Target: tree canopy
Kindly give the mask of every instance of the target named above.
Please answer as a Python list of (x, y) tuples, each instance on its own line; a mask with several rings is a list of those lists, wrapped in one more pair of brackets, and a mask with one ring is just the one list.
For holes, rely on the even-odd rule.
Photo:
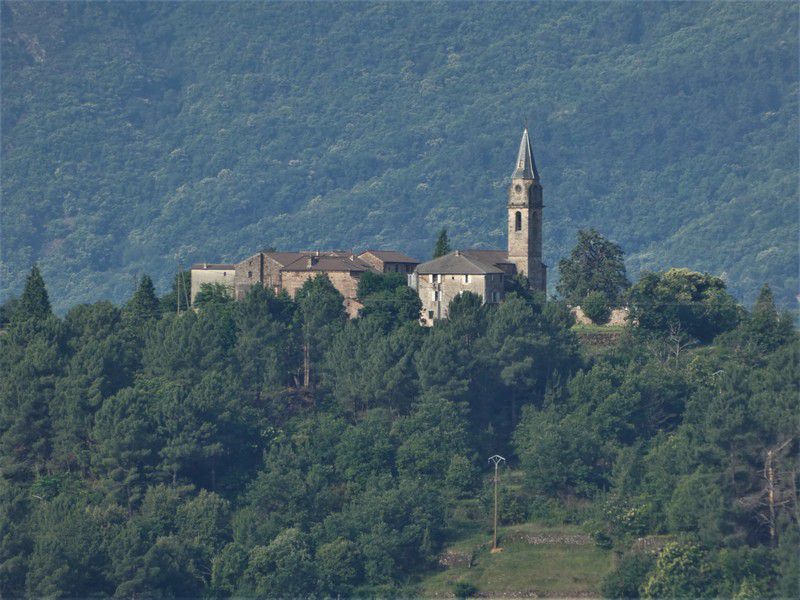
[(624, 294), (630, 284), (627, 278), (622, 248), (617, 244), (606, 239), (594, 229), (578, 231), (576, 244), (569, 256), (559, 261), (559, 282), (557, 286), (558, 293), (573, 306), (582, 305), (590, 294), (600, 294), (613, 306), (619, 306), (623, 301)]

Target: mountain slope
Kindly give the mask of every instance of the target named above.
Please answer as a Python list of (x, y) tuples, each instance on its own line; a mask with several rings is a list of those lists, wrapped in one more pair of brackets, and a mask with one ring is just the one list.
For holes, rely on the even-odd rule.
[(392, 247), (426, 259), (438, 227), (447, 226), (456, 246), (505, 244), (505, 191), (524, 119), (528, 120), (545, 189), (545, 256), (555, 279), (557, 262), (573, 244), (576, 228), (593, 226), (623, 245), (632, 272), (675, 265), (725, 274), (734, 293), (749, 303), (766, 280), (786, 306), (797, 289), (798, 49), (797, 6), (788, 3), (660, 4), (377, 4), (15, 3), (2, 4), (2, 294), (17, 293), (29, 264), (39, 261), (58, 308), (105, 297), (120, 300), (130, 295), (133, 277), (148, 271), (163, 289), (178, 265), (200, 260), (237, 260), (265, 245), (288, 249)]

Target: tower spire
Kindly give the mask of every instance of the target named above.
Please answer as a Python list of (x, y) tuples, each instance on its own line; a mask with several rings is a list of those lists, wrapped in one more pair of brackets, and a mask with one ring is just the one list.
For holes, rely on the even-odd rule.
[(532, 148), (527, 127), (525, 127), (520, 144), (515, 170), (512, 176), (515, 179), (520, 179), (539, 180), (538, 172), (534, 161)]

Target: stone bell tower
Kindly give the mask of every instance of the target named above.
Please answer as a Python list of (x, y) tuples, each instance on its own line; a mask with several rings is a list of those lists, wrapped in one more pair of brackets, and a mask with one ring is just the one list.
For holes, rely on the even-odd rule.
[(531, 289), (546, 292), (546, 268), (542, 261), (542, 188), (534, 160), (529, 134), (526, 127), (521, 140), (517, 160), (508, 193), (508, 260), (516, 265), (517, 272), (528, 278)]

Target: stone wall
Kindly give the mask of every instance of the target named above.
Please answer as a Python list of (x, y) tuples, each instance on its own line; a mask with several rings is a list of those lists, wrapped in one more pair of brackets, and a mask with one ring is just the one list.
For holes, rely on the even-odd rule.
[(209, 284), (220, 283), (226, 285), (233, 293), (235, 277), (235, 269), (231, 268), (220, 269), (204, 268), (191, 268), (191, 287), (190, 300), (193, 305), (196, 296), (203, 284)]
[(258, 253), (244, 260), (236, 265), (235, 286), (235, 298), (239, 300), (243, 299), (252, 285), (259, 283), (263, 283), (264, 257), (263, 253)]
[(314, 270), (306, 271), (286, 271), (281, 274), (282, 288), (293, 298), (306, 281), (320, 274), (327, 275), (334, 287), (343, 295), (345, 308), (349, 317), (353, 318), (357, 316), (358, 312), (363, 306), (357, 299), (357, 289), (360, 273), (354, 272), (322, 272)]
[[(629, 314), (629, 309), (625, 307), (612, 309), (609, 321), (604, 326), (618, 326), (627, 324), (627, 318)], [(571, 312), (575, 318), (576, 324), (587, 325), (594, 323), (585, 314), (580, 306), (571, 308)]]
[[(469, 275), (466, 282), (464, 274), (418, 275), (417, 280), (417, 291), (422, 303), (421, 317), (420, 321), (423, 325), (430, 326), (435, 319), (447, 318), (447, 309), (451, 301), (463, 292), (471, 292), (481, 296), (485, 302), (498, 302), (504, 300), (504, 274), (473, 275)], [(439, 300), (435, 300), (435, 292), (439, 292)]]

